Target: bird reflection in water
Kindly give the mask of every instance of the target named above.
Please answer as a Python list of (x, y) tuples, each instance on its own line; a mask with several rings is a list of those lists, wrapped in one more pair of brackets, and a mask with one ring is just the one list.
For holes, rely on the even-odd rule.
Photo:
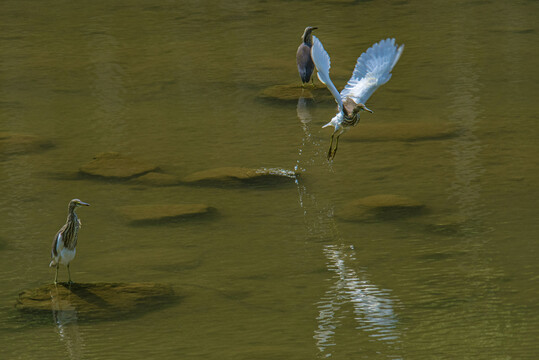
[[(355, 251), (352, 247), (344, 245), (333, 216), (333, 205), (321, 206), (314, 191), (305, 184), (302, 177), (297, 177), (296, 182), (299, 200), (299, 204), (303, 211), (305, 224), (310, 242), (324, 242), (323, 250), (326, 260), (326, 268), (332, 273), (331, 284), (324, 294), (316, 304), (318, 309), (317, 324), (313, 337), (322, 358), (332, 356), (331, 348), (336, 345), (335, 335), (348, 313), (345, 308), (352, 306), (354, 320), (357, 324), (356, 329), (363, 331), (373, 340), (382, 342), (387, 345), (388, 351), (394, 354), (400, 340), (397, 317), (394, 311), (395, 301), (390, 295), (388, 290), (383, 290), (367, 280), (367, 275), (364, 271), (354, 269), (357, 260), (354, 258)], [(325, 151), (321, 149), (321, 145), (312, 135), (310, 126), (311, 118), (308, 99), (300, 98), (297, 105), (297, 115), (302, 125), (304, 133), (301, 146), (298, 150), (298, 159), (296, 165), (296, 172), (315, 171), (328, 171), (328, 163), (325, 159)]]
[(60, 341), (65, 345), (68, 356), (68, 359), (74, 360), (83, 359), (83, 354), (84, 343), (78, 324), (78, 314), (76, 309), (69, 300), (69, 298), (61, 297), (58, 291), (58, 287), (65, 286), (62, 284), (57, 284), (54, 290), (51, 290), (51, 307), (53, 319)]

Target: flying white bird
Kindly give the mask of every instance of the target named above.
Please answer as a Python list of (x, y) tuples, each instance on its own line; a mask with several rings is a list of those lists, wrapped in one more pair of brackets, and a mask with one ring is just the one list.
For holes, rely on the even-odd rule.
[[(311, 50), (312, 59), (316, 67), (319, 80), (326, 85), (334, 97), (338, 106), (338, 113), (323, 127), (334, 126), (334, 131), (332, 135), (328, 156), (328, 160), (334, 159), (336, 152), (339, 138), (348, 128), (356, 125), (360, 119), (360, 109), (373, 113), (364, 104), (377, 88), (389, 81), (392, 76), (391, 72), (401, 55), (405, 45), (397, 46), (394, 39), (382, 40), (371, 47), (358, 58), (353, 74), (344, 89), (339, 93), (329, 76), (330, 58), (319, 39), (313, 35), (313, 44)], [(337, 134), (335, 147), (333, 149), (333, 143), (336, 132)]]

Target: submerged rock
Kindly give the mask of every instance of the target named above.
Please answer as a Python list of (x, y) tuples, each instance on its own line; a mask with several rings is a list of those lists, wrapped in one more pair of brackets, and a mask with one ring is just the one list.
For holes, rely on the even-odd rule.
[(423, 222), (427, 231), (439, 234), (446, 235), (456, 235), (464, 232), (467, 226), (470, 225), (468, 219), (462, 215), (456, 214), (446, 214), (442, 215), (431, 216), (426, 219)]
[(80, 172), (83, 174), (93, 176), (116, 179), (127, 179), (138, 176), (157, 170), (158, 166), (139, 160), (130, 158), (116, 152), (107, 152), (96, 155), (93, 160), (80, 168)]
[(25, 134), (18, 134), (14, 133), (0, 132), (0, 154), (5, 156), (8, 155), (17, 155), (22, 154), (42, 151), (47, 149), (53, 147), (53, 144), (49, 141), (37, 136)]
[(341, 211), (337, 212), (337, 217), (347, 221), (358, 221), (362, 222), (386, 220), (395, 220), (424, 213), (425, 209), (425, 205), (413, 199), (398, 195), (386, 194), (370, 196), (352, 201), (346, 204)]
[(298, 83), (293, 84), (283, 85), (275, 85), (266, 88), (259, 93), (259, 97), (263, 99), (277, 100), (289, 102), (297, 102), (298, 99), (302, 97), (307, 99), (328, 100), (334, 99), (328, 89), (323, 85), (307, 85), (303, 87)]
[(25, 314), (40, 315), (50, 317), (51, 313), (60, 312), (68, 314), (73, 320), (103, 320), (120, 319), (129, 316), (140, 315), (147, 312), (152, 311), (179, 300), (170, 285), (151, 283), (76, 283), (69, 285), (65, 282), (57, 285), (50, 284), (34, 289), (24, 291), (20, 293), (15, 308)]
[(119, 212), (133, 224), (146, 224), (167, 222), (171, 222), (192, 217), (208, 215), (216, 211), (215, 208), (202, 204), (173, 204), (169, 205), (146, 205), (124, 206), (118, 208)]
[(182, 181), (186, 183), (210, 185), (231, 185), (254, 184), (267, 184), (288, 183), (292, 181), (297, 177), (297, 173), (293, 171), (281, 169), (269, 169), (263, 168), (259, 169), (255, 169), (236, 167), (223, 167), (197, 172), (183, 178)]
[(454, 137), (458, 135), (458, 129), (454, 126), (445, 123), (437, 122), (414, 122), (380, 123), (372, 123), (359, 123), (354, 131), (349, 131), (343, 139), (351, 141), (411, 141), (434, 140), (444, 139)]
[(154, 172), (150, 172), (140, 176), (139, 176), (131, 180), (133, 183), (142, 185), (153, 186), (172, 186), (177, 185), (181, 183), (181, 179), (174, 175), (163, 173)]

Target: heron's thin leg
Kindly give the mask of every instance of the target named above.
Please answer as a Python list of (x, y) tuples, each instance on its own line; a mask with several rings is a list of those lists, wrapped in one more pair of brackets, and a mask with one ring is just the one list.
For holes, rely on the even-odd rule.
[(331, 160), (332, 158), (333, 141), (334, 139), (335, 131), (334, 131), (331, 137), (330, 145), (328, 153), (328, 160)]
[(60, 264), (56, 264), (56, 271), (54, 283), (57, 284), (58, 275), (59, 265)]
[(68, 277), (68, 283), (71, 284), (72, 282), (70, 272), (70, 265), (68, 262), (67, 266), (68, 274), (69, 279)]
[(337, 135), (336, 140), (335, 149), (334, 147), (333, 153), (333, 157), (331, 158), (334, 158), (336, 154), (338, 146), (339, 139), (342, 134), (342, 131), (341, 133)]

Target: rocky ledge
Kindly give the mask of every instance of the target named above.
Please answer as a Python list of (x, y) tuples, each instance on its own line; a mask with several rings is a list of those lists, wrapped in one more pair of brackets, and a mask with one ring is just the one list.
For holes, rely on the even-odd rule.
[(27, 134), (23, 134), (0, 132), (0, 156), (18, 155), (42, 151), (53, 147), (52, 142), (37, 136)]
[(286, 85), (275, 85), (266, 88), (259, 93), (260, 98), (268, 100), (274, 100), (286, 102), (297, 102), (299, 98), (314, 99), (318, 101), (330, 101), (334, 99), (328, 89), (323, 85), (311, 85), (309, 84), (304, 87), (299, 83), (295, 83)]
[(383, 194), (379, 195), (375, 195), (351, 201), (344, 206), (336, 215), (339, 218), (348, 221), (371, 222), (387, 220), (394, 220), (423, 214), (426, 210), (425, 205), (413, 199), (404, 196), (389, 194)]
[(411, 122), (381, 123), (361, 122), (353, 129), (341, 138), (347, 141), (401, 141), (410, 142), (414, 141), (435, 140), (445, 139), (454, 137), (458, 135), (458, 129), (452, 125), (440, 122)]
[(206, 185), (230, 185), (235, 186), (247, 184), (266, 185), (284, 183), (291, 183), (295, 180), (297, 173), (293, 171), (281, 169), (265, 169), (267, 168), (256, 169), (237, 167), (223, 167), (196, 172), (181, 179), (184, 183)]
[(25, 314), (38, 316), (40, 315), (50, 317), (52, 312), (55, 317), (73, 320), (104, 320), (121, 319), (131, 316), (141, 315), (147, 312), (153, 311), (179, 300), (171, 286), (163, 284), (151, 283), (60, 283), (56, 284), (50, 284), (21, 292), (15, 305), (16, 309)]
[(202, 204), (170, 204), (168, 205), (145, 205), (123, 206), (118, 208), (118, 211), (131, 223), (136, 225), (172, 222), (184, 219), (208, 215), (216, 212), (215, 208)]
[(158, 170), (158, 166), (139, 160), (128, 157), (116, 152), (107, 152), (96, 155), (91, 161), (80, 168), (80, 172), (84, 175), (121, 180), (125, 180), (148, 173), (153, 171)]

